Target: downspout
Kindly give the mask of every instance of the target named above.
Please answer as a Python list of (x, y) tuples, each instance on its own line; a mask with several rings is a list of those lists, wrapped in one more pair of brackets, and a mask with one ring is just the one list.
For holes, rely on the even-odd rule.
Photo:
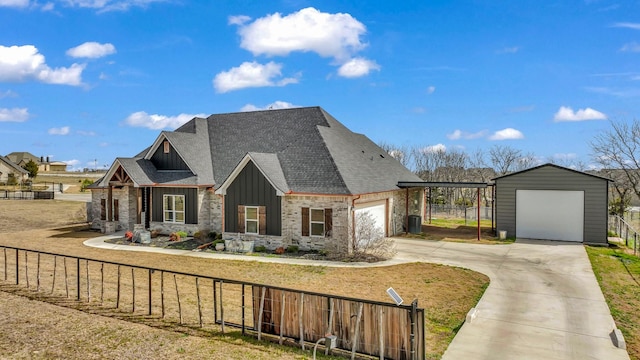
[(221, 200), (221, 233), (224, 233), (225, 231), (225, 216), (224, 199), (224, 195), (220, 194), (217, 194)]
[[(351, 213), (352, 220), (351, 233), (351, 242), (352, 244), (355, 240), (355, 228), (356, 224), (355, 219), (355, 203), (359, 198), (360, 200), (361, 195), (357, 195), (357, 196), (352, 198)], [(351, 248), (353, 247), (349, 247), (349, 251)]]

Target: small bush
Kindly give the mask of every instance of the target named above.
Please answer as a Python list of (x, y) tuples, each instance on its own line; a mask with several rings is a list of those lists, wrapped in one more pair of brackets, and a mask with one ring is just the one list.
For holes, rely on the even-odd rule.
[(215, 245), (220, 243), (224, 244), (225, 242), (224, 240), (218, 239), (219, 240), (214, 240), (212, 243), (213, 246), (215, 246)]
[(291, 245), (287, 247), (286, 250), (287, 253), (297, 253), (299, 251), (299, 247), (296, 245)]
[(169, 237), (170, 241), (180, 241), (181, 237), (179, 233), (180, 232), (172, 232)]
[(266, 252), (266, 247), (261, 245), (259, 246), (255, 246), (254, 248), (254, 252), (256, 252), (261, 253)]
[(177, 234), (178, 234), (180, 238), (186, 238), (188, 235), (188, 233), (184, 231), (178, 231)]
[(131, 241), (133, 237), (133, 233), (130, 231), (126, 231), (125, 233), (125, 237), (126, 239)]
[(218, 233), (216, 239), (219, 239), (217, 240), (222, 239), (222, 233), (219, 234)]
[(211, 241), (216, 240), (217, 236), (217, 233), (214, 231), (208, 233), (208, 237)]
[(282, 254), (286, 251), (285, 250), (283, 247), (279, 247), (275, 249), (274, 253), (277, 254)]

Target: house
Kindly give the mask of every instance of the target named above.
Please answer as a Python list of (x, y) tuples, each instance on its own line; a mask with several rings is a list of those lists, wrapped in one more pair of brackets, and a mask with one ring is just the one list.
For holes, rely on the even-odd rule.
[(421, 188), (399, 189), (398, 181), (417, 181), (421, 180), (365, 136), (352, 132), (320, 107), (219, 114), (205, 118), (195, 118), (174, 131), (162, 131), (152, 145), (133, 158), (116, 158), (105, 176), (92, 185), (92, 227), (107, 233), (123, 229), (148, 229), (162, 232), (185, 231), (192, 233), (202, 230), (223, 233), (226, 238), (241, 238), (272, 249), (282, 246), (297, 245), (301, 249), (335, 249), (343, 252), (352, 234), (357, 213), (368, 211), (384, 235), (394, 235), (405, 230), (406, 213), (421, 215), (423, 192)]
[(14, 178), (17, 183), (19, 183), (28, 180), (29, 172), (24, 169), (13, 162), (6, 157), (0, 155), (0, 184), (8, 184), (10, 178)]
[(32, 161), (38, 164), (38, 172), (66, 172), (67, 163), (56, 161), (51, 162), (49, 156), (45, 157), (39, 157), (39, 158), (28, 152), (13, 152), (7, 155), (7, 156), (11, 161), (20, 166), (23, 166), (30, 161)]
[(545, 164), (539, 166), (495, 178), (496, 223), (498, 231), (507, 231), (507, 236), (534, 239), (572, 241), (590, 244), (607, 245), (608, 197), (608, 184), (611, 180), (607, 178), (551, 164)]

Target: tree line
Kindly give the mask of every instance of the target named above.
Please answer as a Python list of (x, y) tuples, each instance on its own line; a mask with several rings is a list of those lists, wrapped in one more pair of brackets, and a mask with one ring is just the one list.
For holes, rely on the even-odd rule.
[[(611, 187), (610, 208), (612, 213), (623, 214), (630, 204), (633, 197), (640, 200), (640, 121), (635, 120), (628, 122), (610, 120), (608, 129), (595, 136), (589, 143), (591, 150), (590, 165), (579, 159), (565, 158), (541, 158), (530, 152), (525, 152), (512, 146), (496, 144), (487, 149), (479, 149), (469, 152), (459, 148), (448, 149), (443, 146), (412, 146), (400, 145), (384, 142), (377, 144), (393, 157), (425, 181), (434, 182), (487, 182), (496, 177), (523, 170), (545, 163), (552, 163), (557, 165), (606, 177), (612, 180)], [(475, 189), (438, 189), (438, 195), (431, 198), (432, 203), (443, 202), (447, 204), (467, 205), (475, 203)], [(484, 191), (485, 203), (491, 195)]]

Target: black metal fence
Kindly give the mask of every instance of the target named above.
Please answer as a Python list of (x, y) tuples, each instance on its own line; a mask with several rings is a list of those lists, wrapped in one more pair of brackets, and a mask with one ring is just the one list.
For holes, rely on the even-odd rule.
[(240, 328), (243, 333), (283, 343), (293, 342), (304, 349), (312, 347), (329, 334), (337, 336), (336, 349), (321, 348), (327, 353), (332, 352), (352, 357), (371, 356), (383, 359), (425, 359), (425, 314), (415, 301), (410, 305), (400, 305), (324, 294), (153, 268), (4, 246), (0, 246), (1, 276), (0, 283), (13, 284), (51, 296), (67, 297), (94, 306), (105, 307), (157, 317), (161, 321), (225, 332), (226, 327)]
[(54, 191), (18, 191), (4, 190), (0, 190), (0, 199), (19, 200), (26, 200), (49, 199), (54, 199)]

